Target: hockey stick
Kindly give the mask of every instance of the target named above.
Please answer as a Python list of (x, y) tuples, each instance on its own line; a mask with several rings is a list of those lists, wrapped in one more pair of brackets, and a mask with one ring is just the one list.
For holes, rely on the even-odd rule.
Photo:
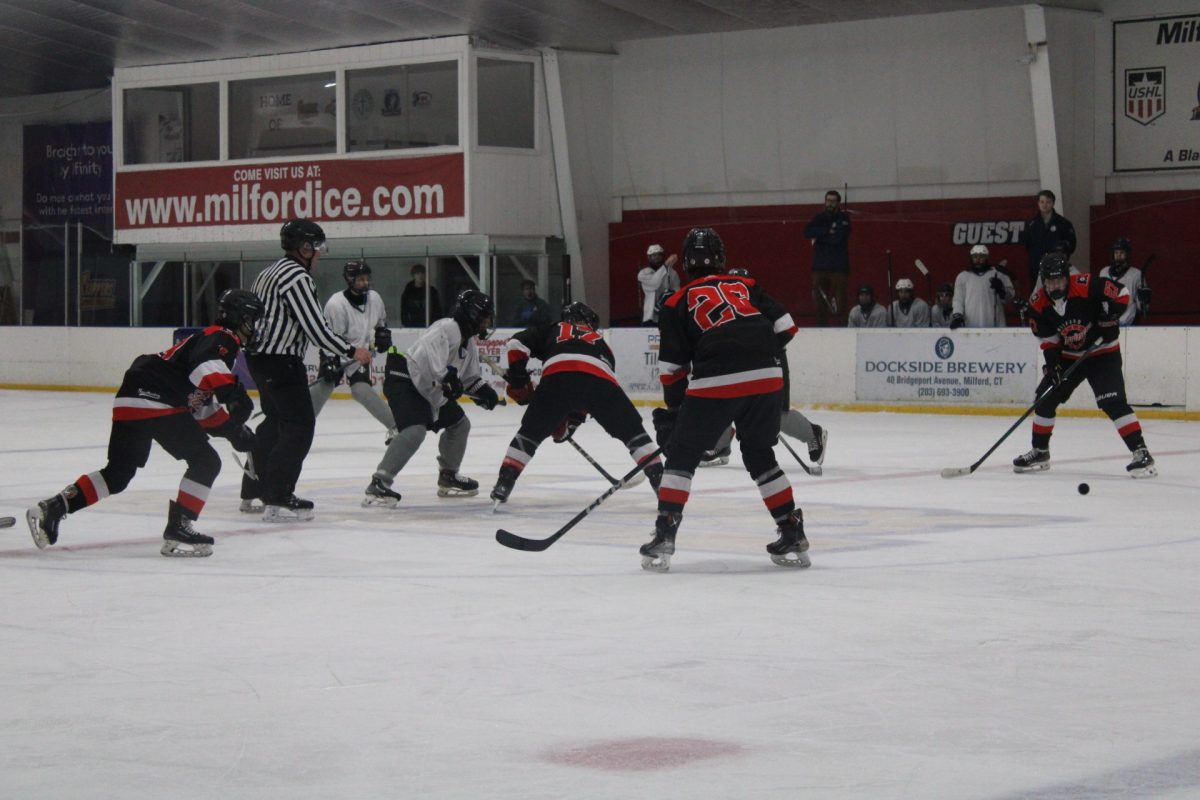
[(794, 449), (786, 442), (781, 434), (778, 439), (779, 443), (790, 453), (805, 472), (811, 476), (817, 476), (823, 474), (823, 468), (819, 465), (815, 465), (811, 467), (804, 463)]
[(637, 474), (627, 482), (623, 483), (608, 472), (574, 440), (572, 435), (564, 440), (569, 442), (583, 458), (597, 470), (610, 484), (614, 485), (631, 486), (638, 485), (645, 480), (645, 475), (644, 471)]
[(914, 264), (918, 270), (925, 278), (927, 286), (927, 295), (931, 302), (934, 300), (931, 275), (928, 269), (920, 258), (914, 260)]
[(895, 327), (893, 306), (894, 302), (894, 291), (892, 283), (892, 251), (886, 250), (886, 263), (888, 291), (888, 304), (887, 309), (888, 327)]
[(240, 459), (236, 451), (230, 451), (235, 462), (245, 475), (253, 481), (258, 481), (259, 479), (254, 468), (253, 458), (252, 453), (247, 452), (245, 463)]
[(1102, 346), (1103, 342), (1097, 342), (1080, 356), (1075, 362), (1067, 368), (1063, 374), (1061, 382), (1057, 383), (1051, 382), (1049, 386), (1038, 395), (1033, 403), (1021, 416), (977, 461), (968, 467), (958, 468), (944, 468), (941, 472), (941, 478), (954, 478), (972, 474), (1034, 411), (1039, 403), (1060, 387), (1092, 353)]
[(498, 543), (511, 549), (542, 552), (549, 547), (621, 488), (634, 478), (637, 473), (642, 470), (649, 461), (663, 452), (661, 447), (646, 457), (616, 483), (602, 494), (549, 537), (542, 539), (529, 539), (499, 528), (495, 537)]
[(13, 527), (15, 524), (17, 518), (9, 516), (0, 517), (0, 529), (4, 528)]

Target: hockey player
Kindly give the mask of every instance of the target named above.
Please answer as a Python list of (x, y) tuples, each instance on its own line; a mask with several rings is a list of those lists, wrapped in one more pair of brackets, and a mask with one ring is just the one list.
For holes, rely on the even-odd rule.
[(457, 401), (465, 394), (486, 410), (494, 409), (499, 400), (497, 392), (481, 378), (477, 338), (487, 338), (493, 326), (494, 304), (489, 295), (469, 288), (458, 295), (451, 316), (434, 322), (420, 337), (407, 354), (391, 348), (386, 361), (384, 391), (398, 431), (388, 446), (365, 491), (362, 506), (396, 507), (402, 496), (391, 488), (395, 477), (418, 450), (428, 431), (440, 431), (439, 444), (437, 494), (441, 497), (478, 495), (478, 482), (459, 474), (471, 424)]
[(872, 287), (868, 285), (861, 285), (858, 292), (858, 304), (850, 309), (848, 316), (847, 328), (883, 328), (888, 326), (888, 317), (886, 309), (875, 302), (874, 293)]
[[(1118, 321), (1130, 302), (1129, 289), (1107, 278), (1093, 278), (1089, 275), (1070, 276), (1066, 255), (1052, 253), (1043, 258), (1039, 272), (1044, 288), (1031, 296), (1028, 311), (1032, 329), (1039, 339), (1045, 362), (1043, 383), (1037, 389), (1039, 395), (1052, 384), (1058, 387), (1035, 407), (1032, 434), (1032, 450), (1014, 459), (1014, 471), (1020, 473), (1047, 470), (1050, 466), (1049, 443), (1055, 423), (1057, 407), (1086, 379), (1094, 392), (1098, 406), (1111, 420), (1134, 458), (1126, 468), (1132, 478), (1151, 477), (1157, 474), (1154, 461), (1144, 441), (1139, 421), (1126, 399), (1118, 335)], [(1077, 360), (1093, 345), (1097, 346), (1067, 379), (1063, 379), (1064, 364)]]
[[(348, 261), (343, 268), (343, 276), (348, 288), (331, 296), (323, 309), (332, 330), (354, 347), (373, 348), (377, 352), (386, 352), (392, 345), (392, 335), (386, 321), (386, 310), (381, 296), (370, 288), (371, 268), (365, 261)], [(349, 383), (352, 397), (388, 430), (388, 442), (395, 435), (394, 422), (386, 402), (376, 393), (370, 367), (342, 355), (320, 351), (318, 378), (309, 388), (314, 412), (318, 416), (337, 385), (344, 379)]]
[(667, 408), (654, 411), (656, 432), (660, 445), (665, 442), (667, 459), (659, 491), (658, 515), (652, 540), (640, 548), (643, 569), (668, 571), (682, 512), (689, 496), (693, 475), (704, 452), (731, 423), (736, 425), (745, 468), (757, 484), (763, 501), (778, 526), (778, 539), (766, 547), (774, 563), (802, 568), (809, 565), (801, 510), (795, 506), (791, 488), (772, 451), (780, 430), (780, 397), (784, 379), (778, 353), (797, 330), (790, 315), (758, 287), (752, 278), (724, 275), (725, 248), (718, 234), (710, 228), (691, 229), (684, 241), (683, 258), (690, 282), (666, 301), (660, 321), (660, 374)]
[(940, 328), (949, 327), (952, 320), (953, 310), (953, 301), (954, 289), (953, 284), (946, 283), (939, 286), (936, 293), (936, 302), (930, 311), (930, 326)]
[(1100, 278), (1108, 278), (1121, 284), (1129, 290), (1131, 301), (1119, 321), (1119, 326), (1124, 327), (1133, 325), (1140, 308), (1144, 285), (1142, 270), (1130, 265), (1128, 259), (1132, 251), (1130, 241), (1125, 238), (1118, 238), (1111, 246), (1111, 263), (1100, 270)]
[(138, 356), (126, 372), (115, 399), (105, 468), (83, 475), (57, 494), (28, 509), (26, 517), (34, 543), (41, 549), (57, 543), (60, 523), (65, 516), (124, 490), (140, 467), (146, 466), (152, 442), (158, 442), (172, 457), (188, 463), (175, 500), (170, 501), (161, 550), (163, 556), (210, 556), (214, 540), (191, 527), (201, 512), (221, 466), (220, 458), (208, 441), (208, 435), (227, 437), (237, 451), (249, 452), (255, 437), (244, 424), (254, 410), (252, 401), (231, 370), (239, 350), (250, 341), (264, 306), (255, 294), (241, 289), (230, 289), (219, 298), (217, 323), (161, 353)]
[(660, 244), (651, 244), (647, 250), (646, 256), (648, 265), (640, 269), (637, 276), (642, 303), (642, 326), (656, 326), (659, 319), (661, 305), (664, 300), (680, 288), (680, 279), (674, 268), (679, 258), (674, 254), (668, 257)]
[(930, 326), (930, 314), (928, 302), (914, 296), (914, 284), (910, 278), (902, 278), (897, 281), (895, 287), (897, 298), (890, 307), (892, 326), (899, 328), (926, 328)]
[[(807, 446), (810, 459), (813, 463), (812, 474), (818, 475), (822, 473), (828, 435), (828, 431), (821, 426), (810, 421), (800, 411), (790, 408), (790, 381), (789, 366), (785, 351), (781, 349), (780, 356), (781, 367), (783, 371), (784, 387), (781, 393), (781, 418), (780, 423), (781, 433), (803, 441)], [(734, 429), (731, 425), (722, 435), (713, 449), (705, 452), (700, 464), (701, 467), (720, 466), (728, 463), (731, 452), (731, 447)], [(752, 277), (748, 269), (742, 268), (730, 268), (727, 274), (744, 277)]]
[[(530, 327), (515, 334), (506, 344), (508, 395), (520, 405), (528, 404), (518, 431), (511, 441), (490, 496), (498, 504), (507, 501), (520, 474), (532, 459), (541, 443), (550, 435), (559, 443), (569, 438), (590, 413), (605, 431), (625, 445), (636, 464), (641, 465), (652, 486), (657, 490), (663, 470), (654, 442), (645, 430), (640, 415), (621, 387), (615, 373), (615, 357), (599, 331), (599, 318), (593, 310), (581, 301), (563, 306), (560, 322)], [(529, 357), (542, 361), (542, 377), (535, 391), (527, 367)]]
[(971, 266), (956, 277), (953, 294), (953, 313), (949, 326), (952, 330), (962, 327), (1003, 327), (1007, 324), (1004, 311), (1004, 303), (1015, 296), (1013, 285), (1008, 275), (989, 263), (989, 249), (983, 245), (974, 245), (969, 254)]

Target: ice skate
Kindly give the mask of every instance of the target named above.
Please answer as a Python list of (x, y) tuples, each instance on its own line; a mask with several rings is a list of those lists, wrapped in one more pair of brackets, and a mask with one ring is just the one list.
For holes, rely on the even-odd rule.
[(195, 531), (191, 519), (184, 515), (176, 502), (171, 501), (168, 521), (163, 533), (164, 541), (160, 551), (163, 556), (174, 557), (206, 557), (212, 555), (213, 538)]
[(1133, 460), (1125, 467), (1132, 478), (1140, 478), (1153, 477), (1157, 475), (1154, 458), (1150, 454), (1145, 446), (1136, 449), (1133, 454)]
[(461, 475), (453, 470), (444, 469), (439, 471), (437, 495), (443, 497), (474, 496), (478, 494), (479, 485), (477, 481)]
[(717, 450), (706, 451), (703, 455), (702, 459), (699, 465), (701, 467), (714, 467), (728, 464), (731, 453), (731, 448), (727, 446)]
[(513, 489), (520, 472), (512, 466), (504, 466), (500, 469), (497, 481), (490, 493), (490, 497), (494, 502), (494, 510), (498, 508), (500, 504), (506, 503)]
[(392, 508), (396, 507), (402, 498), (400, 494), (391, 489), (389, 484), (385, 483), (383, 479), (378, 476), (373, 476), (371, 482), (365, 490), (365, 494), (361, 503), (361, 507), (377, 507)]
[(650, 571), (665, 572), (669, 571), (671, 558), (675, 551), (675, 538), (680, 519), (679, 515), (661, 514), (656, 520), (654, 536), (651, 541), (641, 547), (639, 551), (642, 557), (641, 564), (643, 569)]
[(240, 501), (239, 508), (239, 513), (256, 514), (261, 514), (264, 510), (264, 505), (258, 498), (245, 498)]
[(804, 533), (802, 512), (798, 509), (791, 513), (786, 521), (776, 528), (780, 538), (765, 547), (774, 563), (780, 566), (795, 568), (804, 568), (809, 567), (811, 563), (807, 553), (809, 544)]
[(816, 424), (812, 424), (812, 429), (814, 437), (813, 441), (807, 443), (808, 451), (810, 459), (814, 465), (818, 466), (822, 465), (825, 456), (826, 446), (828, 439), (828, 431), (821, 426)]
[(299, 498), (292, 494), (278, 501), (264, 501), (263, 522), (280, 523), (311, 520), (315, 517), (314, 505), (311, 501)]
[(33, 541), (40, 550), (56, 543), (58, 536), (58, 527), (60, 522), (67, 514), (66, 502), (60, 494), (39, 502), (36, 506), (29, 508), (26, 513), (26, 518)]
[(1048, 470), (1050, 467), (1050, 454), (1048, 449), (1034, 447), (1028, 452), (1018, 457), (1013, 460), (1013, 468), (1015, 473), (1024, 473)]

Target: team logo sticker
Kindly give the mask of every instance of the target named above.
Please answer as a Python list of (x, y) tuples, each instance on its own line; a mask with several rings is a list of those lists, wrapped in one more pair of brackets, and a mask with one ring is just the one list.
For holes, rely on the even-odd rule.
[(1128, 69), (1125, 72), (1125, 101), (1124, 116), (1142, 125), (1148, 125), (1165, 113), (1165, 68), (1161, 67)]

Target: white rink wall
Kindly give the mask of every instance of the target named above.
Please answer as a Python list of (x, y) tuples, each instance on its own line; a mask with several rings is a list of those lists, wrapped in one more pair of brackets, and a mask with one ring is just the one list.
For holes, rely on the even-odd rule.
[[(0, 388), (47, 388), (115, 390), (127, 365), (139, 354), (165, 349), (171, 344), (172, 328), (135, 328), (5, 327), (0, 335)], [(884, 347), (907, 358), (928, 359), (931, 332), (888, 329), (865, 331), (805, 328), (787, 349), (792, 377), (790, 396), (794, 405), (824, 404), (903, 407), (909, 405), (944, 408), (990, 405), (1025, 405), (1026, 386), (1005, 402), (967, 401), (953, 397), (881, 400), (861, 392), (860, 355)], [(1121, 342), (1129, 401), (1136, 406), (1162, 406), (1173, 411), (1200, 412), (1200, 329), (1183, 327), (1148, 327), (1123, 329)], [(634, 400), (655, 401), (662, 398), (657, 388), (657, 346), (653, 330), (618, 327), (605, 333), (618, 358), (617, 372)], [(1037, 343), (1025, 329), (942, 331), (932, 337), (948, 336), (962, 349), (972, 342), (1023, 356), (1033, 371), (1037, 356)], [(1082, 387), (1066, 406), (1070, 408), (1095, 408), (1091, 392)], [(396, 345), (404, 349), (420, 330), (395, 330)], [(500, 343), (509, 331), (497, 331), (488, 350), (498, 357)]]

